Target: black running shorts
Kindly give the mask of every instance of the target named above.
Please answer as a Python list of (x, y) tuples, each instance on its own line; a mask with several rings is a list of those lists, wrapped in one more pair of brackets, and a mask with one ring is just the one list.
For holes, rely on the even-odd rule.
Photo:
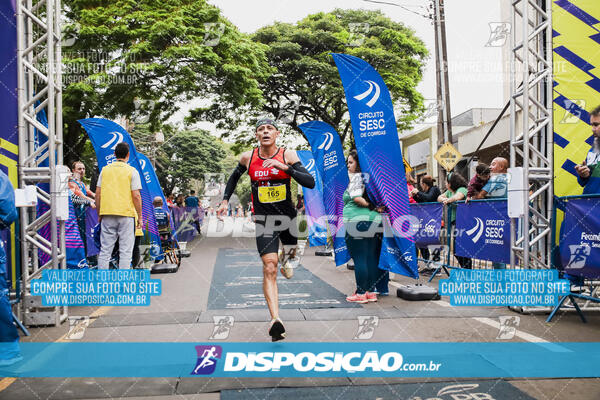
[(270, 253), (278, 253), (280, 239), (284, 245), (297, 245), (297, 237), (290, 231), (289, 227), (281, 229), (276, 228), (270, 231), (266, 231), (264, 225), (264, 219), (259, 221), (255, 221), (256, 225), (256, 239), (257, 249), (260, 256)]

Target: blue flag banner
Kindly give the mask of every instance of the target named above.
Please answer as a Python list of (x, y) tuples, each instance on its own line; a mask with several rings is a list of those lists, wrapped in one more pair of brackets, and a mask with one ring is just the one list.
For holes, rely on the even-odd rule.
[[(0, 66), (0, 108), (2, 112), (2, 118), (0, 118), (0, 140), (2, 144), (0, 148), (0, 168), (8, 177), (13, 187), (18, 188), (18, 171), (17, 167), (18, 157), (18, 98), (17, 93), (18, 79), (17, 68), (18, 64), (17, 51), (17, 34), (16, 1), (0, 1), (0, 15), (4, 21), (0, 25)], [(19, 223), (18, 221), (1, 234), (4, 241), (7, 261), (7, 268), (9, 287), (18, 291), (17, 286), (18, 279), (21, 275), (20, 268), (20, 248), (17, 227)]]
[(87, 256), (91, 257), (99, 254), (99, 249), (93, 237), (94, 229), (98, 223), (98, 219), (97, 210), (87, 206), (86, 212), (86, 216), (85, 220), (86, 226), (86, 239), (85, 237), (87, 248)]
[(100, 118), (88, 118), (88, 119), (77, 120), (85, 129), (91, 141), (96, 153), (99, 170), (101, 171), (103, 167), (115, 161), (114, 149), (118, 143), (125, 142), (129, 144), (130, 151), (128, 164), (137, 169), (141, 177), (142, 189), (140, 192), (142, 199), (142, 216), (144, 229), (149, 233), (150, 239), (155, 249), (153, 251), (160, 253), (160, 241), (149, 190), (140, 164), (134, 144), (128, 132), (119, 125), (112, 121)]
[(301, 188), (304, 196), (305, 213), (307, 218), (308, 230), (308, 240), (310, 246), (323, 246), (327, 244), (327, 229), (324, 223), (326, 216), (325, 209), (323, 203), (323, 185), (321, 177), (316, 167), (316, 163), (311, 151), (305, 150), (299, 150), (297, 153), (300, 160), (304, 166), (314, 178), (316, 186), (312, 189), (306, 188)]
[(456, 215), (456, 225), (455, 254), (459, 256), (506, 263), (510, 262), (510, 219), (507, 213), (507, 200), (498, 200), (472, 201), (467, 204), (463, 203), (457, 204)]
[(345, 231), (343, 221), (343, 194), (349, 184), (349, 179), (341, 141), (338, 134), (334, 128), (328, 124), (320, 121), (310, 121), (299, 126), (309, 141), (316, 166), (322, 179), (323, 187), (323, 202), (327, 216), (330, 233), (333, 239), (334, 252), (336, 267), (350, 261), (350, 256), (345, 241)]
[[(138, 152), (137, 154), (142, 172), (141, 176), (143, 180), (145, 180), (151, 199), (159, 196), (162, 200), (162, 209), (170, 216), (170, 211), (167, 202), (155, 171), (150, 160), (143, 154)], [(170, 222), (171, 231), (174, 239), (178, 238), (177, 237), (173, 222), (173, 218), (171, 217), (169, 222)]]
[(423, 247), (430, 245), (440, 244), (440, 235), (443, 209), (443, 205), (440, 203), (416, 203), (410, 205), (411, 214), (417, 218), (419, 222), (419, 226), (414, 237), (416, 246)]
[(566, 202), (565, 217), (561, 227), (559, 244), (561, 261), (564, 267), (564, 271), (571, 275), (577, 276), (589, 279), (596, 279), (600, 278), (600, 218), (599, 214), (600, 206), (600, 198), (584, 198), (580, 199), (573, 199)]
[(384, 205), (388, 211), (389, 223), (384, 220), (384, 226), (387, 232), (384, 236), (379, 264), (379, 268), (414, 278), (418, 277), (417, 259), (410, 214), (409, 202), (405, 172), (398, 136), (392, 100), (386, 85), (380, 75), (370, 64), (359, 58), (344, 54), (332, 54), (338, 70), (344, 89), (361, 170), (369, 178), (365, 180), (367, 192), (371, 200), (378, 206)]

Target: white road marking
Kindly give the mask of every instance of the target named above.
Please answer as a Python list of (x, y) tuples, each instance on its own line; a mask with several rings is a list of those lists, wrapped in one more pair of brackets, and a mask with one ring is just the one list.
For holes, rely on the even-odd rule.
[[(547, 347), (551, 350), (561, 352), (566, 352), (570, 351), (564, 347), (541, 338), (523, 331), (517, 330), (515, 336), (532, 343), (537, 343), (544, 344), (544, 347)], [(499, 321), (490, 318), (484, 317), (472, 317), (472, 319), (484, 324), (495, 328), (499, 330), (501, 326)], [(436, 301), (431, 301), (431, 302), (443, 307), (454, 307), (446, 301), (442, 300), (438, 300)], [(398, 288), (405, 286), (393, 281), (390, 281), (389, 284)]]

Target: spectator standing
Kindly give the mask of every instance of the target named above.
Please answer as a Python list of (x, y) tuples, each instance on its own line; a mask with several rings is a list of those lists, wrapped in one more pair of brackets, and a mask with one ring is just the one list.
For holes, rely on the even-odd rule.
[(303, 215), (305, 212), (305, 206), (304, 199), (302, 194), (298, 194), (297, 197), (297, 201), (296, 208), (298, 215)]
[(416, 201), (413, 197), (412, 193), (415, 188), (416, 182), (414, 178), (412, 176), (410, 172), (406, 172), (405, 176), (406, 176), (407, 185), (407, 189), (409, 198), (409, 203), (411, 204), (416, 203)]
[(189, 196), (185, 198), (185, 206), (191, 208), (198, 207), (199, 203), (199, 199), (195, 194), (195, 190), (191, 190)]
[(495, 157), (490, 165), (491, 176), (480, 192), (474, 197), (475, 199), (494, 198), (507, 198), (507, 190), (508, 182), (507, 178), (508, 160), (501, 157)]
[(598, 167), (600, 160), (600, 104), (590, 112), (590, 126), (591, 126), (594, 139), (592, 146), (582, 164), (574, 167), (578, 175), (577, 181), (583, 188), (583, 195), (600, 193), (600, 167)]
[[(9, 299), (9, 291), (7, 261), (4, 246), (4, 241), (0, 239), (0, 340), (3, 351), (0, 352), (0, 366), (6, 366), (14, 364), (22, 359), (20, 352), (18, 331), (13, 321), (12, 311)], [(17, 211), (15, 205), (14, 189), (7, 175), (0, 171), (0, 229), (3, 230), (8, 228), (18, 217)]]
[[(507, 171), (509, 163), (505, 158), (499, 157), (495, 157), (490, 165), (491, 176), (486, 184), (475, 198), (479, 199), (488, 198), (506, 198), (507, 194), (508, 184)], [(493, 262), (492, 265), (494, 269), (505, 269), (507, 264), (499, 262)]]
[[(417, 203), (436, 202), (441, 193), (438, 187), (434, 185), (434, 179), (429, 175), (424, 175), (421, 179), (420, 183), (421, 191), (415, 188), (411, 192), (412, 196)], [(428, 247), (419, 248), (422, 259), (429, 260), (430, 255)]]
[(80, 161), (75, 161), (72, 165), (72, 174), (68, 181), (68, 185), (72, 195), (71, 197), (73, 204), (79, 232), (84, 245), (85, 254), (87, 257), (87, 242), (86, 215), (88, 207), (96, 208), (95, 201), (95, 195), (91, 190), (87, 188), (83, 180), (85, 176), (85, 165)]
[[(129, 155), (129, 145), (123, 141), (115, 146), (116, 161), (103, 168), (98, 179), (96, 195), (101, 233), (100, 237), (101, 247), (98, 262), (98, 269), (108, 269), (111, 254), (117, 240), (119, 241), (119, 269), (130, 269), (135, 238), (135, 230), (142, 227), (142, 202), (140, 192), (142, 186), (140, 176), (136, 169), (128, 165)], [(108, 188), (102, 192), (102, 187)]]
[[(465, 200), (467, 193), (467, 183), (464, 177), (455, 172), (452, 172), (447, 175), (446, 186), (447, 190), (438, 197), (438, 201), (446, 205), (449, 205), (454, 202)], [(472, 261), (469, 257), (455, 256), (459, 264), (462, 268), (471, 269), (472, 267)], [(450, 221), (451, 231), (454, 231), (456, 216), (456, 208), (452, 208), (450, 215)], [(454, 248), (455, 253), (455, 245)]]
[(476, 173), (474, 177), (470, 180), (467, 190), (467, 199), (473, 198), (479, 194), (490, 178), (490, 168), (487, 164), (479, 163), (476, 168)]
[(188, 210), (192, 212), (195, 228), (200, 235), (201, 231), (199, 221), (200, 220), (199, 213), (199, 198), (195, 194), (195, 190), (191, 190), (189, 196), (185, 200), (185, 205)]
[(372, 225), (379, 225), (383, 222), (380, 213), (381, 209), (376, 210), (366, 194), (356, 150), (351, 150), (346, 161), (350, 177), (350, 183), (343, 196), (344, 204), (343, 216), (346, 229), (346, 243), (351, 256), (354, 261), (354, 268), (356, 283), (356, 292), (345, 299), (349, 302), (364, 303), (377, 301), (377, 293), (384, 295), (388, 294), (389, 273), (378, 268), (382, 242), (382, 234), (373, 234), (369, 237), (367, 232), (373, 232)]
[(175, 196), (172, 192), (171, 194), (169, 194), (166, 200), (167, 200), (167, 205), (169, 208), (170, 209), (174, 207), (175, 205)]

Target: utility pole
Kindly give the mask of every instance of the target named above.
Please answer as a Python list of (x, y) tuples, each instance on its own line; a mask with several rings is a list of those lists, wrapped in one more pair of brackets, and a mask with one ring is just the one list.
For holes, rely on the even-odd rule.
[[(436, 68), (437, 103), (438, 111), (437, 130), (438, 148), (444, 143), (448, 142), (452, 144), (452, 132), (450, 102), (448, 78), (446, 37), (445, 30), (445, 21), (443, 0), (433, 0), (434, 14), (435, 46)], [(446, 172), (442, 166), (438, 165), (438, 185), (443, 186)]]

